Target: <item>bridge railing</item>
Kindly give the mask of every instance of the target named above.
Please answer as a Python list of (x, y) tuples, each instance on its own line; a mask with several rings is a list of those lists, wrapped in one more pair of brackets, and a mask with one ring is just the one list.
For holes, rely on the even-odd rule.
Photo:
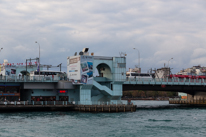
[(188, 83), (186, 84), (195, 83), (200, 83), (198, 84), (205, 83), (206, 85), (206, 80), (204, 79), (194, 79), (178, 78), (128, 78), (127, 77), (126, 82), (138, 82), (136, 83), (141, 82), (148, 82), (146, 83), (151, 82), (156, 82), (165, 83), (163, 82), (172, 83)]
[(0, 82), (58, 82), (60, 80), (64, 80), (68, 79), (66, 77), (54, 76), (0, 76)]
[(93, 105), (127, 105), (128, 103), (128, 101), (126, 100), (120, 100), (114, 101), (116, 100), (112, 101), (73, 101), (73, 104), (80, 105), (86, 105), (84, 104)]
[(126, 100), (121, 100), (117, 101), (87, 101), (87, 103), (84, 101), (71, 101), (73, 102), (65, 101), (0, 101), (0, 105), (86, 105), (84, 104), (93, 105), (127, 105), (128, 103), (128, 101)]
[(67, 101), (0, 101), (0, 105), (70, 105), (74, 103)]

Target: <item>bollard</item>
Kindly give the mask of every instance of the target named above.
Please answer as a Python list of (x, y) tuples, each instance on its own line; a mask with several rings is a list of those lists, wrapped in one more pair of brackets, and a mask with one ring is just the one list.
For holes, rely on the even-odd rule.
[(24, 104), (25, 106), (25, 102), (24, 100)]
[(63, 100), (63, 104), (64, 106), (64, 102)]
[(33, 100), (33, 104), (34, 106), (34, 102)]
[(15, 100), (15, 104), (16, 106), (16, 102)]
[(54, 104), (55, 106), (55, 102), (54, 100)]

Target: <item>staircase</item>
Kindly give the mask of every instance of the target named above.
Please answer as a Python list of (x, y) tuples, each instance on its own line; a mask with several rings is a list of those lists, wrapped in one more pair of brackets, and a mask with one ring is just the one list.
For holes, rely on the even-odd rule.
[(92, 100), (99, 101), (100, 99), (104, 97), (104, 95), (102, 94), (100, 94), (96, 96), (92, 96)]
[(113, 96), (113, 91), (106, 86), (102, 85), (97, 82), (93, 80), (93, 85), (100, 90), (101, 93), (108, 96), (108, 95)]

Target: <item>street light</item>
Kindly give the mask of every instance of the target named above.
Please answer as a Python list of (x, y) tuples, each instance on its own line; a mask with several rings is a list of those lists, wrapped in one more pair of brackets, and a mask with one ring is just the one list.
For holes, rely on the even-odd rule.
[(138, 51), (138, 63), (139, 75), (140, 77), (140, 53), (138, 49), (134, 48), (133, 49)]
[(168, 68), (169, 66), (169, 61), (173, 59), (174, 58), (172, 58), (168, 60)]
[(36, 40), (35, 43), (37, 43), (39, 46), (39, 79), (40, 77), (40, 45)]
[(138, 49), (134, 48), (133, 49), (138, 51), (138, 68), (140, 68), (140, 53)]
[(60, 67), (60, 73), (61, 71), (61, 67), (62, 63), (61, 63), (56, 67)]
[(170, 70), (169, 65), (169, 61), (173, 59), (174, 58), (172, 58), (168, 60), (168, 65), (169, 71), (168, 69), (169, 72), (169, 76), (170, 74)]

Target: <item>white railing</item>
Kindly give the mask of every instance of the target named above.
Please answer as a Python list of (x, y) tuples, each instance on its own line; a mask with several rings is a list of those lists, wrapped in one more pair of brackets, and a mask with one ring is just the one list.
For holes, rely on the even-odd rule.
[(67, 80), (67, 79), (66, 77), (52, 76), (0, 76), (0, 82), (41, 82), (39, 81), (44, 82), (56, 82), (60, 80)]
[(0, 101), (0, 105), (49, 105), (47, 106), (52, 105), (128, 105), (128, 101), (126, 100), (120, 100), (116, 101), (114, 100), (112, 101), (86, 101), (88, 102), (84, 101), (71, 101), (73, 102), (65, 101)]
[(74, 104), (72, 102), (64, 101), (0, 101), (0, 105), (69, 105)]
[(164, 83), (162, 82), (175, 83), (200, 83), (198, 84), (204, 83), (202, 84), (206, 83), (206, 80), (204, 79), (194, 79), (178, 78), (149, 78), (151, 79), (147, 78), (128, 78), (127, 77), (126, 82), (128, 81), (129, 82), (159, 82)]
[(115, 101), (116, 100), (112, 101), (73, 101), (72, 104), (79, 105), (86, 105), (84, 104), (89, 105), (128, 105), (128, 101), (126, 100), (121, 100)]

